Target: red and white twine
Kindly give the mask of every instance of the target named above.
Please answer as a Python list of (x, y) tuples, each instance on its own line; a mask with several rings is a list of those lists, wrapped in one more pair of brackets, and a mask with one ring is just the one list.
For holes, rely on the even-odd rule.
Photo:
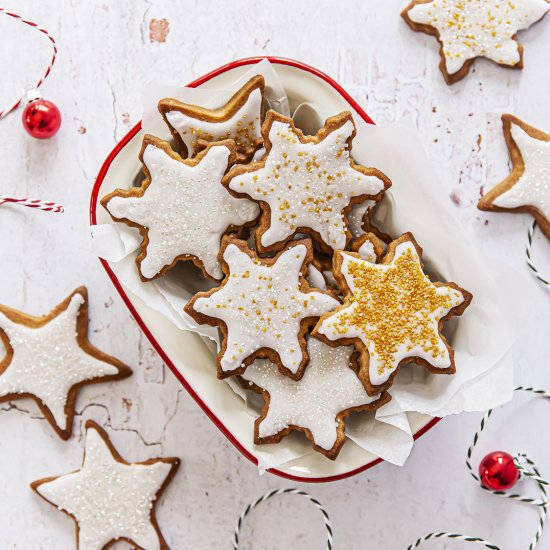
[[(19, 15), (9, 11), (4, 8), (0, 7), (0, 12), (21, 22), (36, 29), (47, 37), (51, 43), (53, 50), (49, 64), (45, 72), (35, 85), (34, 89), (38, 89), (51, 72), (56, 59), (58, 50), (55, 39), (44, 29), (40, 27), (34, 22), (24, 19)], [(18, 107), (26, 95), (24, 94), (13, 103), (0, 111), (0, 119), (2, 119)]]
[(20, 198), (16, 198), (0, 195), (0, 204), (9, 203), (17, 204), (21, 206), (25, 206), (31, 208), (38, 209), (44, 211), (56, 213), (60, 213), (64, 212), (64, 207), (61, 205), (52, 201), (47, 201), (38, 199)]

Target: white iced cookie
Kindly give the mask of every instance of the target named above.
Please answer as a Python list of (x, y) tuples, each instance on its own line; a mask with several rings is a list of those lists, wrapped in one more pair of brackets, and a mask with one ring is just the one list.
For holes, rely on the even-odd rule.
[(153, 136), (145, 135), (140, 157), (143, 162), (146, 178), (141, 187), (127, 190), (118, 189), (104, 197), (101, 202), (114, 219), (139, 228), (144, 239), (141, 246), (141, 251), (136, 260), (141, 278), (145, 281), (162, 276), (180, 261), (191, 260), (209, 277), (220, 280), (223, 276), (218, 259), (221, 237), (232, 228), (251, 225), (259, 215), (258, 205), (250, 200), (234, 198), (220, 182), (229, 165), (235, 161), (235, 148), (231, 141), (212, 143), (194, 159), (184, 160), (174, 153), (168, 143)]
[(365, 233), (353, 242), (351, 249), (352, 251), (357, 253), (362, 259), (372, 263), (376, 263), (383, 253), (385, 249), (385, 243), (373, 233)]
[(345, 427), (344, 418), (349, 412), (377, 408), (390, 399), (387, 395), (371, 397), (367, 393), (362, 383), (350, 366), (353, 347), (344, 347), (332, 348), (315, 339), (310, 338), (307, 345), (310, 361), (301, 380), (295, 381), (280, 374), (275, 366), (267, 360), (256, 360), (241, 377), (257, 391), (263, 394), (266, 404), (261, 415), (255, 422), (255, 444), (278, 442), (293, 430), (303, 431), (312, 442), (315, 449), (330, 458), (335, 459), (345, 441)]
[(307, 328), (323, 314), (338, 306), (339, 302), (328, 294), (309, 287), (305, 279), (308, 265), (312, 258), (312, 246), (310, 240), (294, 241), (273, 259), (260, 259), (244, 242), (232, 237), (225, 237), (222, 243), (223, 268), (226, 276), (221, 286), (206, 292), (197, 293), (184, 309), (199, 323), (219, 326), (223, 334), (222, 348), (218, 358), (218, 376), (222, 378), (243, 372), (256, 357), (267, 357), (277, 364), (283, 373), (296, 379), (300, 378), (307, 363), (307, 354), (305, 350), (305, 335)]
[(534, 216), (545, 235), (550, 239), (550, 134), (545, 133), (527, 124), (516, 117), (506, 114), (502, 116), (504, 133), (513, 167), (509, 176), (483, 196), (478, 205), (481, 210), (513, 212), (528, 212)]
[(31, 483), (31, 488), (47, 501), (73, 518), (77, 526), (77, 546), (79, 550), (103, 550), (119, 539), (147, 550), (169, 550), (154, 516), (154, 508), (157, 499), (177, 469), (180, 460), (173, 458), (162, 458), (131, 464), (122, 459), (109, 440), (105, 431), (92, 421), (86, 423), (86, 445), (83, 466), (78, 471), (57, 477), (42, 479)]
[(71, 435), (75, 410), (75, 403), (78, 390), (83, 385), (125, 378), (132, 372), (125, 364), (93, 347), (87, 339), (88, 323), (87, 290), (81, 286), (53, 310), (43, 317), (34, 317), (5, 306), (0, 306), (0, 337), (6, 349), (6, 354), (0, 365), (0, 403), (29, 397), (35, 400), (44, 415), (61, 438), (68, 439)]
[(350, 232), (353, 239), (357, 239), (358, 238), (365, 233), (363, 228), (363, 224), (365, 216), (370, 209), (377, 203), (371, 200), (367, 200), (361, 203), (353, 205), (348, 215), (349, 227)]
[(185, 155), (193, 156), (208, 143), (229, 139), (233, 139), (236, 145), (238, 162), (246, 162), (251, 160), (257, 150), (262, 145), (261, 124), (263, 115), (264, 95), (265, 84), (263, 76), (259, 75), (252, 78), (231, 97), (227, 103), (218, 109), (207, 109), (200, 106), (186, 104), (174, 99), (164, 99), (160, 101), (158, 106), (159, 110)]
[(421, 251), (410, 234), (406, 234), (390, 244), (383, 263), (375, 264), (360, 258), (357, 253), (337, 252), (335, 257), (334, 274), (345, 294), (344, 304), (336, 310), (321, 317), (312, 334), (330, 345), (344, 345), (355, 344), (360, 352), (360, 376), (371, 395), (388, 388), (402, 363), (416, 362), (425, 366), (432, 372), (450, 374), (455, 372), (454, 352), (440, 332), (443, 321), (452, 315), (460, 315), (469, 304), (471, 295), (453, 283), (432, 283), (424, 273), (420, 259)]
[(545, 0), (445, 0), (413, 0), (401, 15), (414, 30), (436, 35), (441, 43), (442, 71), (448, 83), (455, 82), (466, 76), (475, 57), (485, 57), (499, 64), (522, 69), (523, 64), (522, 55), (523, 49), (516, 39), (517, 32), (528, 28), (546, 14), (550, 8), (550, 3)]
[(356, 132), (352, 116), (348, 111), (328, 119), (315, 136), (306, 136), (294, 126), (292, 120), (270, 110), (266, 116), (262, 131), (267, 154), (264, 160), (245, 166), (235, 166), (224, 178), (223, 183), (240, 196), (249, 197), (260, 202), (262, 213), (259, 229), (255, 232), (257, 249), (261, 252), (278, 250), (297, 233), (306, 233), (316, 239), (324, 250), (329, 253), (345, 247), (351, 238), (347, 217), (347, 213), (354, 203), (363, 202), (368, 199), (377, 199), (390, 185), (389, 180), (378, 170), (355, 165), (350, 155), (353, 138)]

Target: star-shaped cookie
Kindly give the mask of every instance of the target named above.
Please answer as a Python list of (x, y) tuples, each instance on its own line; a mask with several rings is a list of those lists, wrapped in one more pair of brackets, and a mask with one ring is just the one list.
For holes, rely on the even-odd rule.
[(507, 114), (502, 116), (504, 133), (513, 167), (509, 176), (483, 196), (477, 205), (480, 210), (503, 212), (527, 212), (534, 216), (545, 235), (550, 239), (550, 134), (545, 133), (531, 126), (514, 116)]
[(237, 157), (237, 162), (248, 162), (263, 142), (261, 134), (261, 122), (263, 118), (264, 94), (265, 84), (263, 76), (259, 75), (252, 78), (237, 91), (224, 106), (213, 110), (194, 105), (187, 104), (174, 99), (167, 98), (159, 101), (158, 108), (185, 156), (193, 156), (208, 143), (222, 140), (231, 139), (236, 143)]
[(352, 144), (356, 131), (351, 113), (345, 112), (328, 119), (315, 136), (304, 136), (291, 119), (269, 110), (261, 130), (267, 153), (263, 160), (246, 166), (236, 165), (224, 178), (222, 183), (239, 196), (248, 197), (259, 202), (262, 212), (259, 228), (255, 232), (257, 249), (262, 253), (279, 250), (298, 233), (310, 234), (327, 253), (346, 247), (351, 237), (346, 216), (354, 204), (370, 199), (377, 200), (392, 183), (380, 171), (355, 164), (350, 156)]
[(436, 36), (441, 45), (440, 51), (441, 59), (440, 68), (448, 84), (455, 83), (467, 75), (476, 57), (486, 57), (501, 65), (518, 69), (523, 68), (523, 46), (517, 42), (517, 32), (526, 29), (543, 17), (550, 8), (550, 3), (545, 0), (414, 0), (402, 11), (402, 16), (413, 30)]
[(344, 304), (333, 312), (323, 315), (311, 334), (332, 346), (354, 344), (360, 352), (360, 376), (371, 396), (389, 388), (402, 363), (414, 362), (426, 366), (432, 373), (455, 373), (454, 352), (441, 333), (443, 322), (452, 315), (461, 315), (471, 301), (471, 294), (452, 283), (434, 283), (424, 274), (420, 258), (422, 252), (411, 234), (406, 234), (389, 245), (387, 253), (382, 263), (374, 264), (361, 258), (357, 253), (340, 251), (335, 254), (334, 274), (345, 295)]
[(222, 378), (241, 373), (258, 357), (266, 357), (278, 365), (281, 372), (295, 379), (300, 379), (308, 360), (305, 348), (305, 335), (308, 328), (324, 313), (338, 306), (339, 302), (327, 293), (310, 288), (305, 278), (313, 254), (310, 240), (295, 240), (274, 258), (261, 258), (242, 241), (227, 235), (222, 242), (220, 260), (225, 276), (221, 286), (195, 295), (185, 307), (185, 311), (199, 323), (218, 326), (223, 334), (221, 350), (218, 356), (218, 377)]
[(235, 145), (229, 140), (210, 144), (193, 159), (183, 160), (173, 151), (167, 142), (147, 134), (143, 140), (140, 158), (144, 166), (146, 178), (141, 187), (127, 190), (118, 189), (104, 197), (101, 202), (115, 220), (138, 228), (143, 237), (141, 251), (136, 260), (141, 279), (145, 281), (160, 277), (180, 261), (190, 260), (202, 270), (205, 276), (220, 280), (223, 275), (217, 257), (222, 236), (226, 233), (240, 227), (253, 225), (259, 214), (258, 205), (250, 200), (233, 197), (220, 182), (227, 169), (235, 160)]
[(87, 291), (85, 287), (80, 287), (48, 314), (42, 317), (34, 317), (0, 304), (0, 337), (6, 350), (6, 355), (0, 363), (0, 403), (29, 397), (35, 400), (43, 414), (61, 438), (67, 440), (71, 435), (78, 389), (83, 385), (125, 378), (131, 374), (131, 370), (121, 362), (94, 347), (87, 339), (88, 325), (88, 312)]
[(255, 444), (276, 443), (295, 429), (301, 431), (312, 441), (314, 449), (334, 461), (345, 441), (345, 425), (344, 418), (351, 412), (376, 409), (391, 399), (386, 393), (373, 397), (369, 396), (360, 380), (350, 366), (352, 356), (354, 352), (353, 347), (344, 347), (332, 348), (313, 338), (309, 338), (307, 346), (310, 361), (301, 380), (295, 381), (279, 373), (274, 365), (267, 360), (256, 360), (242, 376), (244, 380), (243, 386), (248, 387), (263, 395), (265, 403), (261, 415), (255, 422)]
[(154, 508), (158, 498), (175, 474), (179, 463), (178, 458), (161, 458), (139, 463), (128, 463), (117, 452), (103, 429), (93, 421), (87, 421), (86, 426), (86, 445), (83, 465), (80, 470), (64, 475), (37, 480), (31, 484), (32, 489), (48, 502), (73, 518), (77, 527), (77, 549), (82, 550), (104, 550), (120, 539), (137, 546), (137, 550), (169, 550), (155, 518)]

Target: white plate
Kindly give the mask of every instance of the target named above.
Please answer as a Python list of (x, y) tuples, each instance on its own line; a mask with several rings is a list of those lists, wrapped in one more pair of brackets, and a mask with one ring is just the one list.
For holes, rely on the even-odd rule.
[[(217, 380), (215, 361), (200, 337), (194, 333), (181, 331), (165, 317), (145, 304), (141, 299), (121, 286), (117, 276), (117, 267), (101, 260), (110, 278), (141, 328), (166, 363), (208, 416), (224, 434), (247, 458), (257, 463), (256, 454), (258, 450), (250, 441), (252, 419), (245, 409), (242, 401), (227, 385)], [(295, 61), (269, 57), (289, 97), (291, 112), (302, 102), (314, 102), (325, 110), (335, 113), (347, 110), (369, 122), (369, 117), (337, 83), (316, 69)], [(294, 460), (270, 472), (296, 481), (325, 482), (349, 477), (379, 463), (380, 459), (348, 440), (336, 460), (332, 462), (318, 452)], [(118, 145), (106, 160), (97, 178), (91, 197), (91, 225), (114, 223), (97, 200), (126, 182), (130, 186), (141, 167), (138, 157), (143, 135), (140, 123)], [(263, 58), (251, 58), (233, 62), (214, 71), (190, 84), (191, 87), (224, 88), (250, 69), (249, 65), (258, 62)], [(409, 421), (416, 439), (432, 427), (438, 420), (426, 415), (409, 413)]]

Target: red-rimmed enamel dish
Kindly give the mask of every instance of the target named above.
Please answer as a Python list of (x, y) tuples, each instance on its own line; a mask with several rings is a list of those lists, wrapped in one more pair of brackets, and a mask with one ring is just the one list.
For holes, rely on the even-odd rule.
[[(245, 410), (242, 400), (225, 384), (216, 379), (216, 368), (211, 354), (205, 352), (205, 344), (198, 335), (180, 330), (162, 315), (148, 306), (138, 297), (123, 287), (118, 278), (116, 266), (101, 259), (102, 265), (136, 321), (153, 346), (177, 378), (211, 420), (238, 450), (256, 465), (258, 448), (252, 444), (250, 436), (251, 417)], [(368, 123), (374, 123), (341, 86), (328, 76), (314, 68), (293, 60), (269, 57), (288, 95), (292, 109), (303, 102), (313, 102), (334, 113), (348, 110)], [(268, 471), (285, 478), (302, 482), (329, 482), (350, 477), (378, 464), (382, 461), (348, 439), (336, 461), (330, 461), (318, 453), (310, 454)], [(99, 203), (99, 199), (117, 187), (131, 184), (140, 167), (138, 156), (143, 134), (140, 122), (123, 138), (106, 159), (99, 173), (91, 194), (90, 211), (91, 225), (113, 222)], [(190, 83), (189, 87), (225, 88), (263, 58), (246, 58), (227, 64)], [(433, 427), (438, 420), (422, 414), (408, 414), (415, 439)]]

